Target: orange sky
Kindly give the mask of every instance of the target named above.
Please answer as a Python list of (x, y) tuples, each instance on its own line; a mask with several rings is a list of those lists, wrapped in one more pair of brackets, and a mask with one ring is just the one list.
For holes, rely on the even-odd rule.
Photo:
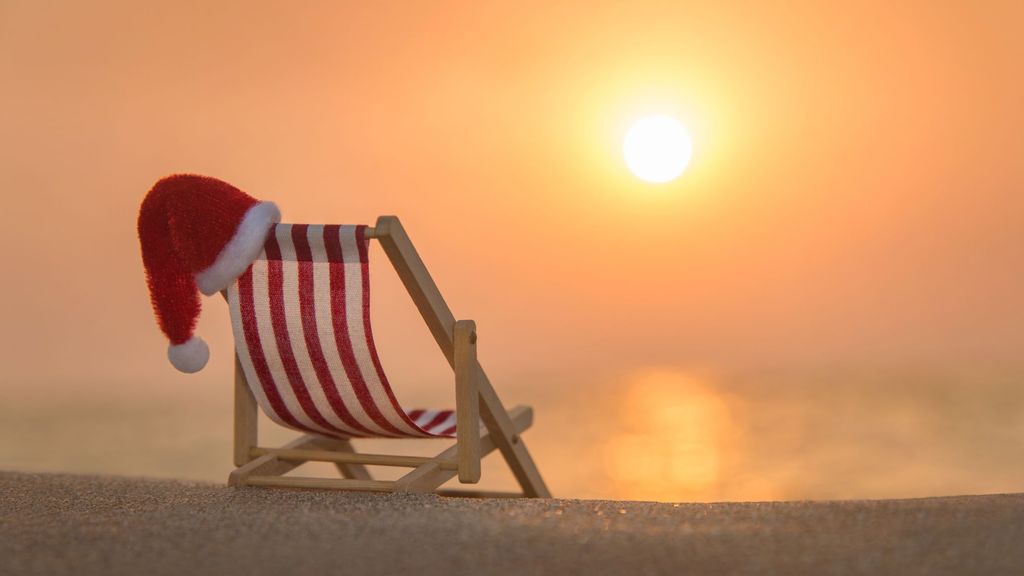
[[(134, 228), (138, 204), (151, 183), (168, 172), (190, 171), (216, 176), (281, 207), (287, 221), (369, 223), (379, 214), (399, 214), (456, 314), (480, 324), (482, 360), (505, 395), (528, 401), (532, 389), (557, 386), (559, 398), (583, 400), (595, 389), (614, 396), (618, 379), (656, 367), (703, 374), (839, 366), (1022, 371), (1024, 266), (1024, 85), (1021, 5), (1012, 2), (921, 4), (788, 2), (369, 3), (43, 2), (0, 0), (0, 184), (8, 214), (0, 239), (8, 248), (0, 292), (0, 398), (70, 393), (114, 400), (192, 393), (224, 385), (230, 370), (230, 332), (223, 304), (210, 301), (199, 329), (213, 349), (211, 364), (197, 377), (179, 375), (165, 362), (165, 342), (151, 315)], [(387, 269), (376, 269), (375, 315), (383, 355), (399, 390), (420, 399), (447, 377), (424, 328), (407, 329), (416, 313)], [(618, 149), (630, 120), (654, 112), (678, 116), (694, 135), (694, 156), (689, 171), (670, 185), (646, 185), (628, 174)], [(539, 418), (564, 418), (566, 409), (539, 410)]]

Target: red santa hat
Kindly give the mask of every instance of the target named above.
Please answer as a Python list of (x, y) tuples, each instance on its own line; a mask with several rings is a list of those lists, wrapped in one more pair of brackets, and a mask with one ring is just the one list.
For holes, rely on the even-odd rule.
[(166, 177), (155, 184), (143, 200), (138, 219), (138, 231), (151, 299), (159, 326), (170, 341), (168, 356), (172, 365), (180, 371), (190, 373), (202, 370), (210, 356), (205, 342), (193, 333), (201, 308), (199, 294), (212, 295), (226, 288), (248, 268), (261, 252), (267, 233), (274, 224), (280, 221), (280, 212), (275, 204), (256, 200), (228, 183), (209, 177), (184, 174)]

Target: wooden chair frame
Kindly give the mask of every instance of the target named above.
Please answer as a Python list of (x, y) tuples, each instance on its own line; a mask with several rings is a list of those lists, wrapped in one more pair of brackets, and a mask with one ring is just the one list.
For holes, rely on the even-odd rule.
[[(409, 492), (432, 492), (447, 495), (551, 497), (549, 492), (520, 434), (532, 425), (532, 408), (520, 405), (507, 412), (477, 359), (475, 322), (468, 320), (456, 320), (397, 217), (381, 216), (373, 228), (366, 228), (366, 238), (379, 241), (445, 357), (454, 370), (456, 393), (456, 422), (458, 431), (455, 444), (434, 457), (356, 453), (350, 441), (306, 434), (277, 449), (258, 446), (258, 407), (236, 354), (234, 393), (234, 463), (237, 468), (229, 476), (229, 485)], [(481, 458), (499, 449), (522, 489), (522, 494), (489, 493), (477, 491), (437, 491), (441, 485), (456, 476), (464, 484), (477, 483), (481, 474)], [(304, 463), (313, 461), (334, 463), (344, 478), (289, 477), (283, 475)], [(407, 467), (413, 469), (395, 481), (373, 480), (366, 465)], [(466, 433), (479, 428), (479, 434)]]

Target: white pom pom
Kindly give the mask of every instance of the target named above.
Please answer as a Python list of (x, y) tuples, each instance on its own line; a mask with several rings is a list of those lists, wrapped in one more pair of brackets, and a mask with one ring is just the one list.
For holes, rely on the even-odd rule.
[(195, 373), (202, 369), (206, 364), (209, 358), (209, 349), (206, 343), (198, 336), (194, 336), (184, 343), (176, 345), (173, 344), (168, 347), (168, 357), (172, 365), (178, 370), (185, 373)]

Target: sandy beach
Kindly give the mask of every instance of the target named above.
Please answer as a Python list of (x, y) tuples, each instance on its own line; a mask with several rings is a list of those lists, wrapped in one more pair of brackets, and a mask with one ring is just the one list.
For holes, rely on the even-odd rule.
[(1017, 574), (1024, 570), (1024, 495), (1014, 494), (901, 500), (695, 504), (570, 500), (471, 499), (418, 495), (398, 495), (230, 488), (216, 484), (128, 478), (16, 473), (0, 473), (0, 573), (7, 575), (36, 574), (394, 574), (407, 571), (425, 575), (440, 574)]

